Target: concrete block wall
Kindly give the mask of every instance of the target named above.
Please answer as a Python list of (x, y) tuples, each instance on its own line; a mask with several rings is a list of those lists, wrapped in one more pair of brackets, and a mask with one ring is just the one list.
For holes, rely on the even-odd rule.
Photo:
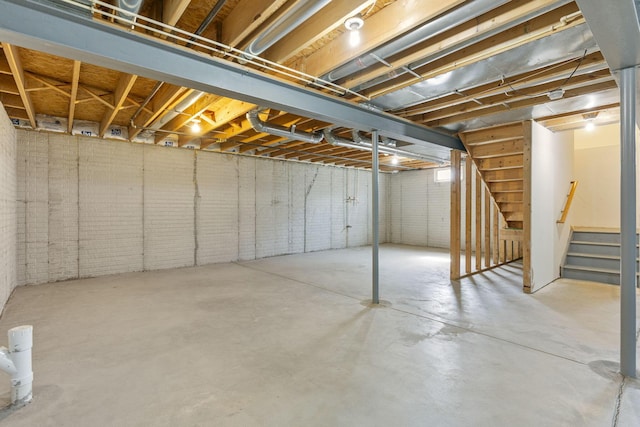
[[(35, 284), (81, 277), (251, 259), (294, 253), (365, 245), (371, 242), (371, 218), (370, 171), (128, 143), (51, 133), (18, 130), (18, 208), (18, 283)], [(387, 222), (391, 215), (386, 199), (391, 181), (391, 175), (382, 174), (380, 178), (381, 242), (388, 241)]]
[(450, 200), (450, 182), (436, 183), (434, 177), (434, 169), (409, 171), (391, 175), (390, 196), (390, 241), (394, 243), (443, 248), (449, 248)]
[(16, 215), (17, 211), (16, 204), (17, 185), (16, 180), (16, 159), (17, 155), (16, 142), (16, 132), (1, 103), (0, 106), (0, 313), (17, 283), (16, 246), (17, 220)]

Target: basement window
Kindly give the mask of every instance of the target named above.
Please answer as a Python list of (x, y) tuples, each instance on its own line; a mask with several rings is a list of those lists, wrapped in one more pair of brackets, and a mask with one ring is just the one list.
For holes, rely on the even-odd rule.
[[(444, 168), (442, 169), (438, 169), (436, 170), (434, 175), (434, 179), (436, 183), (450, 182), (451, 180), (451, 168)], [(464, 178), (464, 170), (460, 170), (461, 176), (461, 180), (465, 179)]]

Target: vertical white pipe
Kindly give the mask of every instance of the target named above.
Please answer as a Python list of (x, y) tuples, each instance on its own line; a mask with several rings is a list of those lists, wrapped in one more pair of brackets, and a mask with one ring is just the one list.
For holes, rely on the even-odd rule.
[(378, 131), (374, 130), (372, 134), (372, 300), (373, 304), (379, 304), (379, 169), (378, 146)]
[(635, 333), (636, 321), (636, 181), (635, 124), (636, 120), (635, 105), (635, 67), (630, 67), (620, 70), (621, 169), (621, 246), (620, 250), (621, 324), (620, 371), (623, 375), (636, 378), (636, 337)]
[(11, 403), (14, 404), (26, 403), (32, 401), (32, 384), (33, 380), (32, 363), (32, 349), (33, 341), (32, 336), (33, 328), (30, 324), (10, 329), (8, 332), (10, 356), (15, 366), (15, 372), (11, 376), (11, 382), (12, 386), (11, 393)]

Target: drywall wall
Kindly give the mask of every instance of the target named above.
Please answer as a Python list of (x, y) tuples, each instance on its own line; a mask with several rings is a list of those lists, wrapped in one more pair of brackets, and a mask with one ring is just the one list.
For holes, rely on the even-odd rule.
[(17, 283), (16, 270), (16, 232), (17, 228), (16, 219), (16, 132), (1, 103), (0, 106), (0, 313)]
[(590, 227), (607, 227), (618, 228), (620, 224), (620, 127), (618, 123), (613, 125), (599, 126), (592, 131), (580, 130), (574, 131), (575, 149), (574, 166), (575, 174), (578, 184), (572, 209), (574, 213), (572, 225)]
[(537, 290), (559, 277), (559, 269), (567, 246), (575, 210), (570, 210), (567, 220), (564, 224), (556, 223), (563, 208), (570, 183), (574, 179), (573, 168), (574, 149), (572, 132), (565, 132), (553, 133), (540, 125), (532, 123), (531, 173), (532, 177), (531, 212), (531, 256), (532, 290)]
[[(222, 154), (50, 133), (19, 130), (17, 134), (18, 146), (18, 206), (16, 210), (18, 219), (18, 284), (31, 284), (125, 272), (244, 260), (294, 253), (365, 245), (371, 242), (371, 173), (363, 170)], [(380, 174), (380, 242), (387, 241), (388, 199), (389, 174)]]

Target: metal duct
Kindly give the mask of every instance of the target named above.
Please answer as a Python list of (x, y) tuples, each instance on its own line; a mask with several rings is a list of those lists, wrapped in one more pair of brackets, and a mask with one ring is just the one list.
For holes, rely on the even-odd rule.
[[(373, 146), (370, 141), (368, 142), (359, 136), (359, 142), (356, 142), (339, 137), (333, 134), (330, 129), (325, 129), (323, 132), (324, 138), (332, 145), (348, 148), (363, 149), (361, 150), (372, 151)], [(404, 157), (436, 163), (440, 165), (444, 164), (445, 160), (439, 158), (427, 156), (387, 146), (379, 146), (378, 149), (380, 153), (396, 155)], [(360, 131), (353, 130), (354, 135)]]
[(143, 0), (117, 0), (116, 5), (117, 7), (126, 11), (126, 12), (117, 11), (117, 14), (122, 17), (127, 19), (131, 19), (135, 16), (132, 15), (137, 15), (143, 3)]
[(439, 34), (457, 26), (461, 22), (468, 21), (481, 15), (508, 2), (508, 0), (477, 0), (463, 5), (448, 13), (426, 23), (417, 29), (360, 57), (359, 57), (321, 77), (321, 78), (332, 82), (348, 76), (363, 69), (382, 62), (385, 59)]
[(274, 22), (270, 27), (263, 32), (255, 39), (251, 43), (247, 49), (247, 52), (253, 55), (259, 55), (292, 31), (329, 3), (332, 0), (324, 0), (306, 1), (302, 0), (297, 3)]
[(295, 124), (289, 128), (281, 126), (268, 124), (260, 120), (258, 116), (260, 111), (259, 109), (250, 111), (246, 115), (247, 119), (250, 123), (255, 131), (262, 133), (267, 133), (273, 135), (294, 139), (300, 141), (316, 144), (321, 142), (323, 138), (322, 132), (309, 133), (296, 130)]
[(171, 120), (183, 112), (187, 108), (195, 103), (199, 99), (204, 95), (204, 92), (198, 91), (194, 91), (184, 99), (172, 110), (168, 112), (158, 120), (151, 125), (148, 129), (159, 129)]

